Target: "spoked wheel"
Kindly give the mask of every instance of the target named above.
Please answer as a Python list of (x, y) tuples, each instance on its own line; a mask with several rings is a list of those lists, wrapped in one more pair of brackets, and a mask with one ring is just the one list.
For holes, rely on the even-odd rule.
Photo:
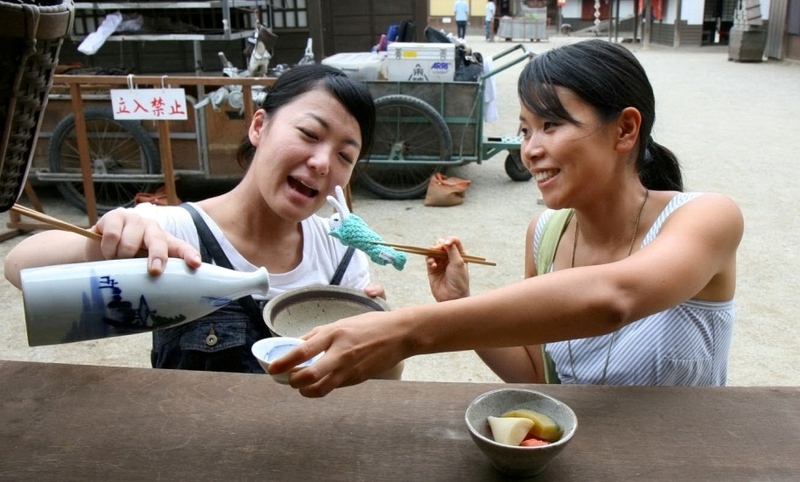
[(514, 181), (522, 182), (530, 180), (532, 178), (532, 174), (525, 166), (521, 159), (520, 153), (519, 149), (518, 150), (510, 151), (505, 161), (505, 170), (508, 176)]
[(358, 179), (368, 190), (385, 199), (411, 199), (423, 196), (426, 192), (429, 181), (433, 174), (443, 170), (445, 166), (439, 163), (450, 161), (452, 150), (452, 138), (448, 127), (441, 115), (427, 103), (414, 97), (403, 95), (388, 95), (375, 100), (377, 120), (374, 144), (370, 158), (359, 163)]
[[(159, 184), (151, 182), (133, 182), (124, 180), (124, 175), (158, 174), (160, 170), (160, 159), (154, 143), (144, 128), (138, 122), (114, 120), (111, 108), (102, 107), (87, 107), (84, 112), (87, 137), (93, 174), (108, 175), (120, 175), (120, 181), (95, 182), (94, 187), (98, 213), (102, 214), (117, 207), (133, 205), (135, 194), (142, 192), (152, 192), (158, 188)], [(70, 114), (55, 127), (49, 146), (49, 166), (52, 173), (81, 174), (81, 168), (75, 128), (74, 115)], [(82, 182), (64, 181), (57, 184), (59, 190), (66, 200), (78, 208), (86, 210), (86, 204)]]

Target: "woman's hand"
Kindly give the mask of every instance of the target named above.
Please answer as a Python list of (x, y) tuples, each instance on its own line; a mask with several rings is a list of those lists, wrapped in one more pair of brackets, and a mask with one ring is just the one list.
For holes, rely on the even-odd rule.
[(146, 250), (148, 259), (148, 273), (155, 275), (162, 273), (168, 257), (181, 258), (192, 268), (198, 268), (201, 263), (201, 257), (198, 251), (190, 244), (173, 236), (162, 229), (155, 220), (145, 218), (124, 208), (118, 208), (105, 214), (92, 229), (103, 237), (99, 243), (86, 243), (86, 259), (118, 259), (131, 258)]
[(368, 379), (378, 377), (393, 368), (411, 353), (406, 350), (402, 327), (392, 312), (372, 312), (317, 327), (301, 338), (307, 341), (271, 364), (268, 372), (273, 375), (290, 371), (297, 365), (324, 351), (324, 355), (312, 365), (290, 374), (290, 385), (298, 389), (304, 397), (323, 397), (336, 388), (358, 384)]
[(379, 284), (369, 284), (363, 290), (366, 295), (373, 298), (379, 297), (385, 300), (386, 298), (386, 294), (384, 286)]
[(429, 282), (432, 295), (439, 302), (461, 298), (469, 296), (469, 274), (466, 262), (462, 258), (463, 247), (460, 239), (452, 236), (438, 242), (432, 249), (441, 249), (447, 252), (447, 258), (438, 258), (430, 257), (426, 258)]

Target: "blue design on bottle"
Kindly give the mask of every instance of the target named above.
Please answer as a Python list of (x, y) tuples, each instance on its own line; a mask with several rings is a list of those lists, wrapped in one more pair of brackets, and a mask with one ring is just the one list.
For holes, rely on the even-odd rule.
[[(140, 295), (137, 306), (131, 301), (125, 299), (122, 287), (112, 276), (106, 275), (95, 277), (92, 281), (92, 300), (91, 305), (95, 308), (87, 310), (102, 313), (102, 321), (106, 324), (122, 330), (139, 331), (149, 331), (154, 329), (176, 325), (183, 322), (188, 318), (183, 313), (168, 317), (159, 315), (156, 309), (151, 309), (144, 295)], [(216, 297), (203, 296), (199, 297), (211, 306), (218, 308), (230, 303), (232, 299), (225, 297)]]

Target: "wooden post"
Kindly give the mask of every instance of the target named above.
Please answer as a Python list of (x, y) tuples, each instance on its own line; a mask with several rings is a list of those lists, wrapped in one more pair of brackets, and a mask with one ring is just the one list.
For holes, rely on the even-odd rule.
[(681, 41), (681, 27), (682, 5), (682, 0), (677, 0), (677, 8), (675, 26), (673, 48), (679, 48)]
[(70, 85), (71, 104), (74, 117), (74, 125), (81, 167), (84, 195), (88, 219), (90, 225), (94, 225), (97, 221), (97, 214), (96, 201), (92, 176), (93, 167), (91, 163), (89, 147), (86, 130), (86, 125), (80, 84), (74, 83)]
[(243, 85), (243, 90), (244, 114), (246, 125), (249, 126), (252, 121), (255, 109), (252, 97), (252, 87), (249, 85)]
[(652, 19), (651, 0), (644, 0), (644, 19), (645, 17), (644, 28), (642, 38), (642, 44), (645, 49), (649, 47), (650, 39), (652, 28)]
[(162, 172), (164, 176), (165, 188), (168, 205), (175, 205), (179, 204), (176, 192), (174, 172), (171, 143), (169, 127), (169, 121), (165, 120), (158, 121), (161, 162)]

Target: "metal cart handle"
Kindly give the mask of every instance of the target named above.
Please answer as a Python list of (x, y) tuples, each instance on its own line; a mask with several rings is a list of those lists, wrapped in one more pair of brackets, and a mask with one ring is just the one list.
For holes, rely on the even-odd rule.
[(480, 80), (482, 81), (507, 69), (519, 63), (524, 60), (533, 58), (536, 54), (533, 52), (528, 50), (526, 46), (522, 44), (517, 44), (517, 45), (493, 56), (491, 60), (497, 60), (520, 49), (523, 53), (499, 67), (493, 69), (485, 74), (481, 75)]

